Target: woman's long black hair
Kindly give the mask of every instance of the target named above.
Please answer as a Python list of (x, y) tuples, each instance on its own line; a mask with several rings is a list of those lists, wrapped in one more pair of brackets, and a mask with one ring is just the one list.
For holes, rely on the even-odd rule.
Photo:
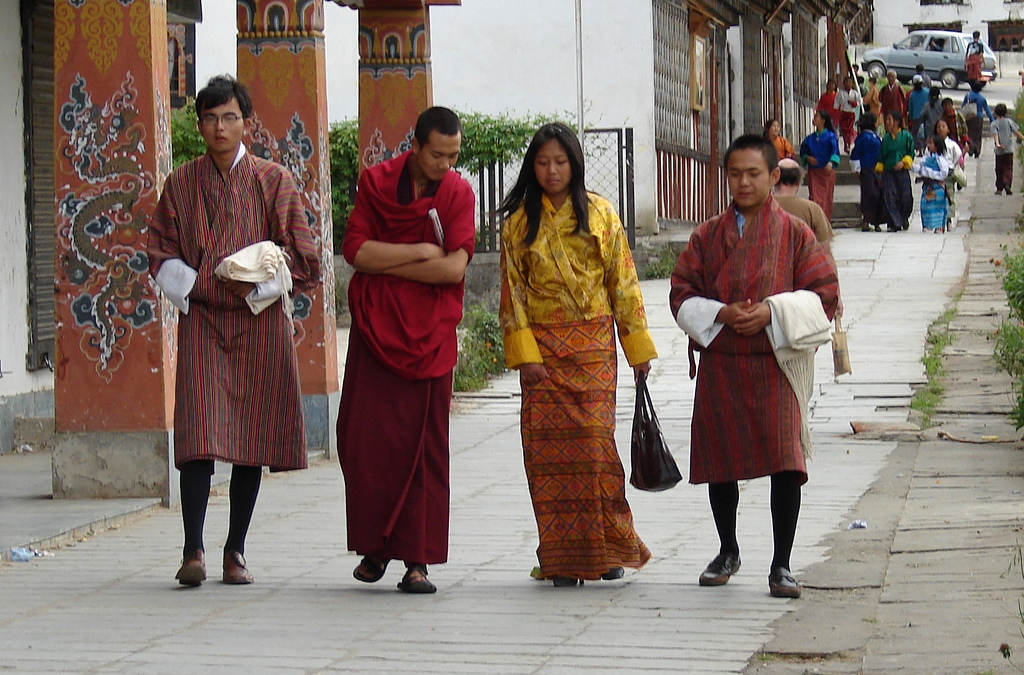
[(571, 172), (569, 191), (577, 223), (574, 233), (581, 232), (589, 233), (588, 209), (589, 200), (585, 186), (584, 158), (582, 148), (576, 135), (569, 127), (561, 123), (557, 122), (544, 125), (536, 132), (527, 149), (517, 181), (498, 208), (499, 215), (503, 218), (507, 218), (517, 211), (522, 204), (525, 208), (528, 228), (522, 242), (528, 246), (535, 240), (540, 226), (541, 204), (541, 197), (544, 193), (537, 179), (534, 165), (536, 157), (542, 146), (551, 140), (556, 140), (567, 154)]

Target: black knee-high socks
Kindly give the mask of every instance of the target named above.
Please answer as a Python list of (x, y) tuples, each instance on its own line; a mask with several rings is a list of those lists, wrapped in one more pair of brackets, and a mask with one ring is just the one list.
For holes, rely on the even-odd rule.
[[(183, 463), (180, 469), (180, 484), (181, 504), (185, 538), (183, 554), (187, 558), (197, 549), (204, 550), (203, 532), (214, 464), (207, 459)], [(262, 467), (233, 465), (229, 493), (230, 504), (229, 529), (225, 549), (244, 554), (244, 544), (261, 483)]]
[(737, 511), (739, 500), (739, 494), (738, 483), (734, 481), (725, 483), (709, 484), (709, 499), (716, 527), (720, 541), (720, 554), (739, 554), (739, 548), (736, 536)]
[[(801, 501), (801, 484), (802, 476), (799, 472), (789, 471), (771, 475), (770, 507), (773, 526), (774, 550), (771, 568), (781, 567), (790, 568), (790, 557), (795, 537)], [(738, 482), (723, 483), (709, 484), (709, 498), (712, 511), (720, 541), (720, 553), (739, 554), (739, 548), (736, 536), (737, 511), (739, 500)]]
[(795, 537), (801, 502), (801, 486), (802, 474), (794, 470), (771, 475), (771, 488), (770, 505), (773, 525), (774, 547), (773, 559), (771, 569), (782, 567), (790, 570), (790, 557)]
[(262, 467), (256, 467), (233, 465), (229, 494), (230, 500), (229, 530), (225, 546), (226, 550), (234, 551), (244, 555), (245, 540), (260, 487), (262, 474)]

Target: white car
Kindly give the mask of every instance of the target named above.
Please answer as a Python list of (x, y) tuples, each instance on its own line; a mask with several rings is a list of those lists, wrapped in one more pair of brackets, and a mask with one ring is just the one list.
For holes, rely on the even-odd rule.
[[(875, 77), (880, 83), (884, 81), (887, 70), (894, 69), (899, 80), (906, 82), (912, 80), (917, 64), (922, 64), (927, 75), (947, 89), (956, 89), (959, 84), (967, 81), (967, 73), (964, 64), (966, 48), (973, 38), (970, 34), (937, 30), (918, 30), (912, 32), (905, 38), (891, 47), (876, 48), (866, 51), (863, 56), (863, 71), (870, 77)], [(988, 46), (984, 44), (983, 81), (995, 80), (999, 69), (996, 56)]]

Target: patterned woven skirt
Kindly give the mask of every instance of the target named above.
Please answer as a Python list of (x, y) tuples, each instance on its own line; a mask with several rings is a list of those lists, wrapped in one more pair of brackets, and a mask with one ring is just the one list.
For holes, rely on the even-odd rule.
[(625, 497), (625, 476), (614, 438), (615, 420), (616, 358), (612, 319), (604, 317), (595, 320), (532, 327), (550, 378), (534, 386), (524, 386), (521, 421), (525, 465), (539, 532), (538, 556), (543, 579), (558, 575), (593, 580), (615, 567), (641, 568), (652, 555), (634, 531), (631, 511)]

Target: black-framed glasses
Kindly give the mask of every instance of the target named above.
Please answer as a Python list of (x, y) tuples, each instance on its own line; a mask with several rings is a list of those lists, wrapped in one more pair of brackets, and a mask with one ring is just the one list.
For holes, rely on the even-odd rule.
[(219, 122), (224, 124), (226, 126), (236, 123), (242, 119), (242, 117), (235, 113), (226, 113), (220, 116), (211, 114), (203, 115), (200, 119), (201, 125), (209, 127), (215, 127)]

